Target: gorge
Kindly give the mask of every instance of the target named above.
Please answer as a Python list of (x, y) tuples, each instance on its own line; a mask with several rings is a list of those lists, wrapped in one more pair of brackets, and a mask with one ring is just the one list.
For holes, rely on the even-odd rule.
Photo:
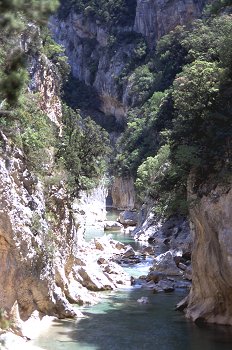
[[(39, 321), (46, 315), (60, 319), (82, 319), (81, 309), (99, 301), (99, 292), (111, 290), (114, 299), (116, 289), (138, 283), (150, 288), (165, 306), (164, 290), (176, 289), (172, 308), (177, 301), (177, 294), (185, 298), (178, 306), (188, 319), (198, 324), (232, 325), (231, 295), (232, 281), (231, 270), (232, 224), (231, 187), (231, 148), (232, 122), (231, 78), (232, 36), (231, 1), (166, 0), (70, 1), (53, 1), (38, 7), (30, 1), (31, 8), (25, 8), (18, 2), (8, 6), (4, 0), (0, 5), (1, 12), (0, 91), (0, 189), (1, 193), (0, 214), (0, 258), (1, 262), (0, 323), (3, 350), (7, 330), (17, 335), (30, 337), (25, 325), (35, 318)], [(86, 225), (93, 225), (97, 229), (106, 227), (106, 204), (123, 212), (116, 226), (125, 230), (125, 234), (151, 247), (145, 252), (145, 246), (137, 255), (131, 248), (109, 238), (86, 240), (87, 230)], [(136, 271), (137, 262), (144, 256), (153, 261), (141, 283), (121, 267), (129, 262)], [(141, 322), (154, 316), (148, 307), (142, 314)], [(132, 303), (147, 295), (147, 289), (142, 290)], [(127, 345), (114, 342), (115, 350)], [(186, 297), (191, 279), (193, 285)], [(170, 343), (163, 346), (164, 350), (170, 348)], [(133, 216), (133, 226), (127, 223)], [(180, 293), (178, 285), (183, 282)], [(228, 345), (232, 341), (229, 334)]]

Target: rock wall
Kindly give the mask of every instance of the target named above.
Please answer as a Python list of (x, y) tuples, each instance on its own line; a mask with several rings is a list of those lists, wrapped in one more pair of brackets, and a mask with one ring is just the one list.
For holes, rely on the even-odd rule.
[[(62, 188), (56, 193), (51, 194), (53, 213), (57, 213), (57, 223), (59, 229), (51, 226), (46, 218), (48, 212), (42, 183), (28, 171), (23, 154), (19, 149), (12, 147), (3, 133), (1, 133), (0, 174), (0, 190), (1, 194), (0, 215), (0, 262), (1, 266), (0, 281), (2, 287), (0, 293), (0, 307), (9, 311), (17, 301), (22, 319), (28, 318), (35, 309), (39, 310), (42, 314), (55, 315), (60, 317), (71, 316), (75, 314), (61, 289), (56, 282), (56, 274), (66, 274), (76, 233), (70, 214), (70, 209)], [(56, 264), (52, 261), (56, 258)]]
[[(65, 19), (57, 16), (53, 16), (50, 23), (54, 36), (55, 40), (64, 46), (72, 69), (73, 76), (96, 89), (101, 101), (99, 109), (107, 115), (113, 115), (120, 121), (125, 117), (129, 105), (128, 94), (130, 87), (128, 84), (128, 80), (120, 81), (120, 76), (129, 66), (134, 58), (136, 49), (136, 34), (140, 33), (150, 46), (154, 46), (155, 42), (163, 35), (174, 29), (178, 25), (183, 25), (200, 16), (203, 8), (207, 0), (187, 0), (183, 1), (175, 0), (137, 0), (136, 14), (133, 25), (129, 26), (114, 26), (112, 34), (111, 29), (111, 25), (103, 25), (98, 21), (71, 10)], [(115, 37), (117, 44), (114, 43)]]
[(128, 209), (134, 209), (135, 207), (135, 195), (134, 182), (132, 178), (128, 178), (116, 177), (114, 180), (112, 187), (112, 191), (111, 191), (113, 203), (113, 207), (121, 210)]
[(57, 75), (57, 71), (54, 65), (49, 61), (45, 55), (40, 55), (31, 58), (30, 63), (29, 72), (31, 80), (30, 81), (29, 88), (31, 92), (36, 92), (40, 94), (41, 98), (39, 102), (40, 104), (41, 110), (45, 112), (53, 123), (61, 130), (62, 124), (62, 110), (61, 101), (59, 97), (60, 81)]
[[(118, 284), (130, 283), (130, 279), (121, 271), (117, 270), (116, 266), (112, 267), (108, 275), (108, 261), (100, 267), (97, 261), (99, 254), (104, 254), (93, 243), (91, 247), (83, 240), (85, 212), (69, 196), (65, 186), (65, 180), (57, 181), (57, 177), (63, 177), (54, 165), (54, 151), (47, 149), (49, 156), (45, 162), (46, 175), (38, 177), (28, 163), (24, 153), (0, 129), (0, 266), (0, 281), (1, 285), (0, 296), (0, 308), (5, 310), (9, 316), (14, 308), (18, 309), (21, 320), (26, 320), (36, 311), (40, 316), (49, 315), (61, 318), (77, 316), (79, 313), (72, 304), (94, 303), (97, 299), (93, 291), (117, 288)], [(58, 78), (55, 66), (44, 56), (34, 52), (28, 61), (31, 80), (28, 93), (39, 92), (41, 107), (48, 115), (55, 126), (62, 130)], [(103, 219), (104, 215), (103, 205), (106, 195), (104, 187), (96, 190), (98, 202), (98, 218)], [(82, 193), (82, 198), (86, 198), (89, 205), (96, 193), (91, 196)], [(27, 37), (22, 45), (27, 53)]]
[(102, 222), (106, 220), (106, 199), (108, 192), (108, 190), (105, 185), (103, 179), (102, 184), (101, 184), (96, 188), (92, 190), (87, 192), (85, 191), (81, 191), (79, 197), (74, 200), (73, 207), (78, 209), (78, 213), (82, 213), (82, 218), (85, 223), (89, 225), (93, 225), (97, 223), (98, 222)]
[(194, 244), (192, 257), (193, 275), (193, 282), (191, 291), (188, 300), (188, 304), (185, 315), (195, 321), (199, 320), (214, 323), (232, 325), (232, 204), (232, 191), (231, 186), (219, 186), (199, 198), (194, 192), (190, 192), (190, 198), (196, 203), (190, 212), (191, 218), (194, 225), (193, 233), (194, 235)]
[[(82, 14), (77, 14), (71, 10), (67, 18), (61, 20), (57, 17), (52, 17), (50, 24), (55, 40), (64, 46), (66, 51), (72, 71), (73, 76), (96, 89), (101, 101), (99, 109), (107, 115), (114, 115), (120, 121), (125, 115), (127, 107), (121, 101), (117, 78), (125, 67), (133, 53), (134, 44), (128, 44), (120, 45), (120, 49), (113, 52), (108, 47), (110, 36), (107, 28), (101, 26), (94, 21), (84, 17)], [(132, 28), (117, 28), (116, 31), (131, 31)]]
[(154, 45), (155, 41), (172, 30), (178, 25), (182, 25), (187, 24), (192, 20), (200, 16), (203, 8), (207, 1), (205, 0), (187, 0), (183, 1), (177, 0), (138, 0), (137, 5), (136, 16), (134, 26), (134, 30), (139, 33), (143, 34), (148, 40), (151, 45)]
[(20, 41), (21, 48), (27, 56), (27, 63), (30, 80), (28, 86), (29, 91), (33, 93), (37, 93), (41, 96), (39, 102), (42, 111), (47, 114), (51, 121), (61, 130), (62, 118), (62, 110), (60, 96), (59, 98), (60, 92), (61, 79), (56, 67), (45, 55), (40, 53), (42, 46), (39, 27), (31, 23), (27, 23), (26, 28), (21, 36)]

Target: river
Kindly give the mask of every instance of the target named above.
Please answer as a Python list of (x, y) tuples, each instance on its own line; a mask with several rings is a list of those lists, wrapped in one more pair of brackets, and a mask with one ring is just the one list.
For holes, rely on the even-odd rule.
[[(71, 320), (61, 320), (55, 321), (49, 329), (38, 337), (33, 343), (47, 350), (151, 350), (155, 349), (164, 350), (232, 350), (232, 327), (206, 326), (200, 327), (186, 320), (183, 314), (174, 310), (175, 304), (185, 296), (186, 291), (180, 289), (172, 293), (162, 293), (154, 294), (150, 291), (142, 289), (138, 287), (131, 287), (131, 288), (108, 292), (102, 292), (102, 301), (98, 304), (94, 306), (80, 308), (85, 317), (75, 321)], [(147, 272), (149, 267), (149, 261), (130, 267), (129, 273), (134, 276), (138, 276)], [(138, 248), (138, 243), (133, 242), (131, 238), (127, 235), (116, 233), (114, 238), (124, 242), (133, 244), (135, 248)], [(86, 241), (103, 233), (99, 230), (88, 228), (86, 235)], [(136, 301), (142, 296), (148, 297), (149, 304), (141, 304)]]

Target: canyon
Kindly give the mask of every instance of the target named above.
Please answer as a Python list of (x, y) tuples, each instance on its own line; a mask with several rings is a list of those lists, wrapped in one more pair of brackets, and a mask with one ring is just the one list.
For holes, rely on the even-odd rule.
[[(1, 267), (0, 280), (3, 287), (0, 292), (0, 305), (14, 320), (15, 324), (11, 329), (17, 334), (22, 335), (22, 323), (35, 316), (39, 319), (47, 315), (59, 318), (83, 317), (74, 304), (82, 305), (93, 304), (99, 301), (98, 292), (131, 286), (131, 279), (112, 258), (114, 254), (123, 256), (129, 248), (113, 240), (85, 242), (86, 224), (103, 226), (106, 219), (106, 202), (108, 197), (114, 209), (138, 212), (138, 223), (132, 234), (136, 240), (164, 247), (185, 257), (184, 263), (177, 258), (178, 254), (174, 253), (166, 257), (170, 268), (180, 272), (182, 265), (187, 280), (192, 280), (191, 292), (178, 307), (185, 312), (186, 317), (195, 322), (205, 322), (232, 326), (231, 293), (232, 284), (231, 267), (232, 232), (231, 179), (225, 184), (206, 183), (198, 186), (197, 181), (189, 175), (188, 186), (189, 216), (179, 215), (159, 219), (154, 213), (154, 202), (150, 199), (142, 205), (137, 200), (134, 176), (114, 175), (110, 185), (103, 179), (96, 188), (86, 191), (82, 189), (74, 199), (68, 192), (65, 181), (54, 181), (63, 176), (55, 164), (55, 154), (53, 145), (46, 152), (46, 175), (43, 179), (30, 167), (20, 146), (14, 144), (2, 127), (0, 131), (1, 146), (0, 151), (0, 190), (1, 194), (0, 215), (0, 259)], [(129, 23), (112, 25), (71, 9), (64, 17), (58, 12), (50, 18), (49, 25), (55, 41), (64, 47), (71, 69), (72, 76), (94, 91), (100, 102), (96, 109), (108, 117), (113, 117), (116, 126), (126, 124), (130, 109), (139, 106), (134, 93), (134, 72), (138, 66), (145, 64), (147, 55), (151, 54), (160, 38), (174, 30), (178, 26), (188, 27), (194, 19), (201, 17), (204, 6), (213, 1), (193, 0), (138, 0), (133, 4), (134, 18)], [(29, 79), (28, 90), (32, 100), (34, 94), (38, 94), (40, 108), (48, 117), (59, 136), (63, 134), (62, 105), (55, 65), (43, 54), (31, 54), (28, 64)], [(23, 38), (21, 44), (25, 53), (29, 55), (30, 40), (32, 34), (36, 37), (40, 35), (36, 27), (30, 24), (30, 35)], [(153, 270), (163, 273), (164, 265), (154, 262)], [(190, 256), (193, 269), (187, 267)], [(95, 112), (87, 108), (87, 112)]]

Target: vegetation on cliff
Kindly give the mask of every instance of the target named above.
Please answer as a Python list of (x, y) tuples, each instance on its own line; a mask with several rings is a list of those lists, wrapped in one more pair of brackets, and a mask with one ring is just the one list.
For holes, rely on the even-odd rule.
[[(116, 175), (131, 176), (135, 179), (138, 198), (141, 202), (145, 201), (147, 196), (151, 196), (156, 203), (156, 211), (165, 215), (177, 212), (186, 213), (188, 208), (187, 197), (187, 180), (191, 171), (195, 172), (199, 185), (210, 176), (216, 182), (226, 182), (229, 176), (231, 164), (231, 54), (232, 31), (230, 9), (231, 1), (227, 0), (212, 1), (205, 9), (203, 18), (185, 26), (178, 26), (158, 41), (152, 43), (140, 33), (136, 33), (131, 25), (135, 16), (136, 1), (94, 1), (71, 0), (61, 2), (59, 13), (60, 18), (64, 19), (71, 13), (75, 12), (81, 16), (84, 26), (91, 26), (91, 22), (106, 34), (103, 48), (95, 36), (88, 38), (80, 38), (78, 45), (84, 49), (82, 54), (90, 65), (83, 65), (82, 70), (91, 76), (85, 90), (73, 81), (67, 83), (66, 102), (72, 106), (98, 108), (101, 104), (101, 92), (118, 100), (128, 108), (126, 123), (126, 127), (119, 140), (116, 151), (117, 155), (113, 167)], [(84, 91), (82, 100), (76, 103), (73, 93), (75, 85), (79, 91)], [(103, 69), (100, 64), (102, 55), (109, 66)], [(110, 71), (113, 75), (111, 80), (107, 75)], [(112, 69), (113, 63), (118, 68)], [(119, 25), (125, 26), (122, 31)], [(99, 83), (102, 74), (102, 85)], [(96, 95), (98, 87), (100, 95)], [(86, 78), (82, 76), (84, 83)]]
[[(216, 182), (227, 181), (231, 168), (231, 137), (232, 133), (231, 104), (231, 60), (232, 20), (230, 15), (224, 15), (195, 21), (190, 28), (178, 27), (160, 40), (157, 46), (156, 51), (150, 54), (144, 67), (151, 72), (151, 84), (147, 86), (147, 80), (142, 81), (140, 77), (135, 75), (135, 85), (139, 86), (137, 99), (138, 105), (130, 110), (126, 130), (119, 142), (119, 153), (116, 160), (122, 174), (131, 174), (136, 179), (136, 184), (139, 196), (142, 201), (148, 195), (152, 196), (157, 202), (157, 210), (172, 212), (185, 211), (187, 180), (190, 170), (194, 169), (199, 183), (206, 180), (207, 176), (214, 176)], [(141, 90), (152, 96), (148, 99), (140, 100)]]
[(0, 60), (0, 124), (2, 129), (11, 139), (13, 143), (24, 151), (30, 170), (44, 176), (49, 174), (48, 165), (51, 160), (51, 154), (57, 154), (55, 161), (59, 163), (58, 168), (63, 167), (66, 172), (65, 178), (68, 183), (71, 193), (77, 193), (82, 189), (88, 189), (96, 185), (106, 170), (106, 164), (107, 154), (109, 150), (106, 132), (89, 119), (82, 119), (76, 111), (64, 107), (63, 114), (63, 131), (61, 136), (57, 128), (47, 115), (46, 108), (42, 107), (47, 101), (42, 102), (43, 97), (36, 89), (28, 92), (28, 85), (33, 77), (33, 73), (29, 72), (33, 63), (40, 60), (44, 67), (51, 65), (54, 73), (54, 84), (58, 95), (62, 96), (62, 84), (66, 81), (70, 70), (63, 48), (53, 40), (49, 31), (45, 26), (48, 14), (57, 9), (58, 1), (43, 1), (39, 2), (29, 1), (18, 1), (8, 2), (2, 1), (1, 6), (1, 32), (0, 39), (1, 43)]
[(128, 25), (133, 24), (133, 20), (135, 16), (136, 0), (118, 0), (114, 1), (110, 0), (61, 0), (61, 4), (59, 12), (59, 16), (63, 17), (67, 16), (70, 12), (71, 8), (78, 12), (82, 12), (87, 17), (93, 18), (97, 20), (103, 24), (111, 25), (124, 24)]
[(57, 155), (58, 159), (63, 162), (68, 172), (68, 184), (72, 191), (76, 194), (81, 190), (87, 190), (96, 187), (99, 181), (105, 174), (107, 167), (106, 163), (107, 155), (110, 151), (108, 136), (106, 131), (99, 126), (89, 117), (82, 119), (79, 113), (64, 105), (63, 111), (64, 123), (64, 134), (59, 145), (59, 149)]
[[(78, 266), (77, 253), (82, 238), (81, 221), (78, 210), (73, 209), (73, 196), (77, 197), (82, 189), (86, 190), (96, 186), (106, 170), (107, 155), (109, 150), (107, 133), (88, 118), (82, 118), (78, 112), (64, 106), (62, 112), (62, 83), (66, 80), (70, 69), (62, 46), (55, 43), (47, 29), (47, 16), (55, 7), (57, 1), (0, 1), (0, 32), (0, 132), (1, 194), (0, 239), (3, 244), (0, 248), (5, 251), (2, 256), (0, 280), (4, 288), (1, 292), (0, 319), (0, 328), (10, 328), (11, 312), (14, 306), (24, 321), (36, 310), (42, 315), (47, 314), (59, 317), (73, 317), (77, 314), (69, 303), (80, 302), (80, 291), (83, 287), (76, 276), (67, 282), (74, 263)], [(73, 285), (69, 291), (68, 282)], [(67, 265), (69, 271), (66, 276)]]

